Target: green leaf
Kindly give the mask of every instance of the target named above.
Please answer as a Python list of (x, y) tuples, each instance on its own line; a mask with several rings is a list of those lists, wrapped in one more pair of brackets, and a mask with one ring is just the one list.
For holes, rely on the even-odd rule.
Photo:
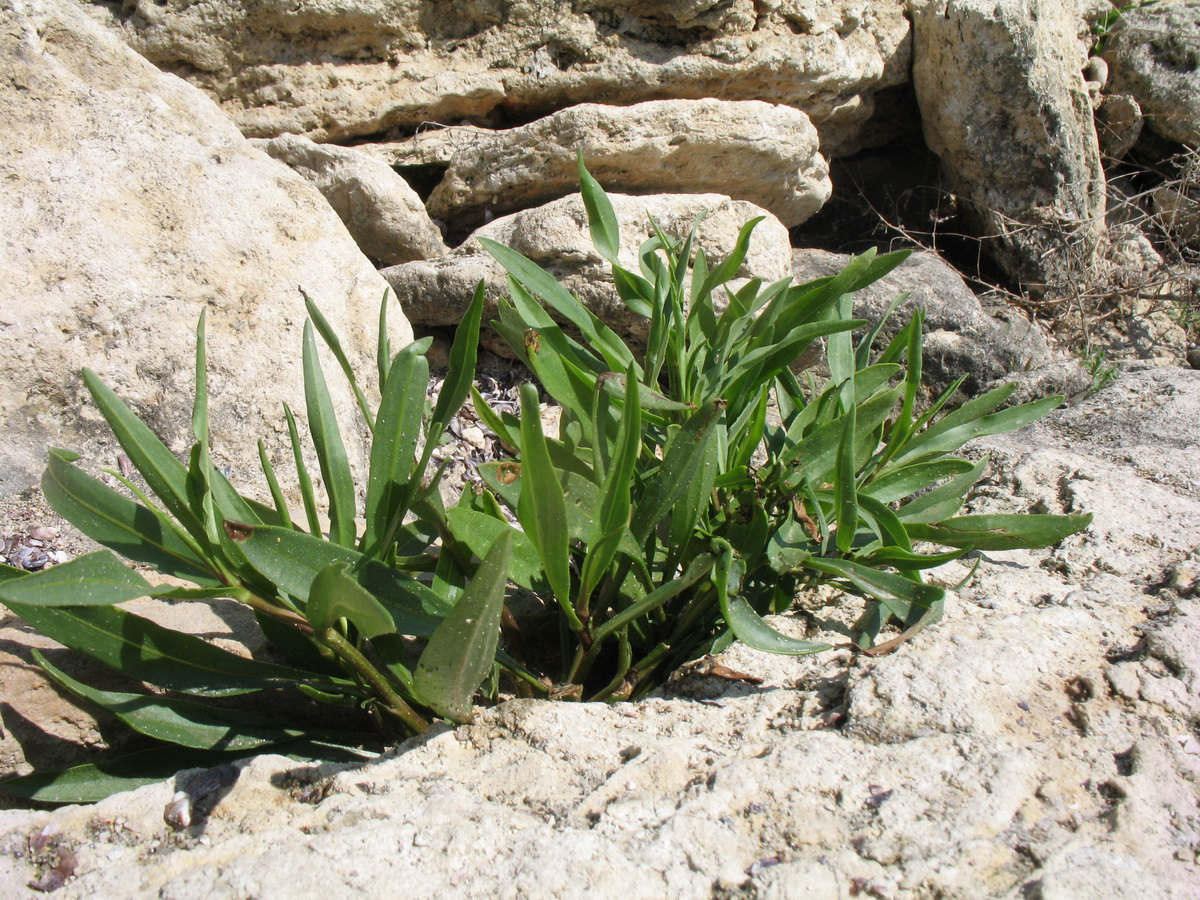
[(944, 588), (914, 582), (903, 576), (877, 570), (866, 565), (849, 560), (826, 559), (813, 557), (805, 561), (805, 566), (814, 570), (846, 579), (852, 585), (867, 596), (879, 601), (893, 615), (902, 621), (908, 621), (914, 608), (923, 609), (943, 600), (945, 595)]
[(236, 710), (216, 708), (192, 701), (158, 696), (99, 690), (77, 681), (52, 665), (36, 648), (32, 653), (39, 666), (57, 683), (72, 693), (111, 712), (135, 731), (157, 739), (196, 749), (239, 751), (253, 750), (305, 736), (305, 730), (287, 727), (285, 723), (273, 719)]
[(61, 804), (88, 804), (98, 802), (114, 794), (161, 782), (186, 769), (207, 768), (244, 757), (245, 752), (219, 753), (203, 750), (190, 750), (174, 746), (158, 746), (103, 761), (76, 766), (65, 770), (49, 772), (40, 771), (0, 783), (0, 789), (17, 796), (44, 803)]
[(334, 411), (332, 402), (319, 360), (311, 321), (305, 324), (303, 350), (304, 383), (309, 426), (329, 501), (330, 539), (344, 546), (353, 546), (355, 542), (355, 489), (346, 451)]
[(198, 637), (168, 629), (150, 620), (114, 607), (55, 608), (30, 606), (6, 601), (12, 611), (44, 635), (131, 677), (162, 688), (206, 696), (225, 696), (270, 688), (305, 679), (325, 680), (311, 673), (245, 658), (219, 648)]
[(293, 457), (307, 522), (311, 535), (319, 537), (322, 533), (318, 511), (316, 505), (312, 481), (303, 458), (303, 451), (295, 418), (288, 404), (284, 402), (283, 406), (288, 428)]
[(694, 479), (704, 476), (707, 470), (702, 464), (709, 452), (708, 446), (725, 407), (724, 401), (715, 400), (708, 403), (686, 421), (672, 441), (656, 477), (651, 479), (633, 514), (630, 529), (638, 545), (644, 544), (658, 523), (687, 492)]
[(840, 553), (848, 553), (853, 546), (859, 519), (856, 485), (855, 450), (856, 406), (852, 404), (843, 419), (843, 429), (838, 451), (834, 484), (836, 516), (836, 545)]
[(986, 455), (974, 466), (965, 472), (957, 474), (938, 486), (918, 496), (897, 510), (897, 516), (905, 523), (919, 522), (923, 523), (936, 522), (953, 516), (961, 509), (968, 491), (976, 484), (991, 459)]
[(578, 154), (578, 170), (580, 182), (580, 191), (587, 215), (593, 244), (602, 257), (615, 266), (619, 249), (619, 233), (618, 222), (610, 201), (600, 185), (585, 167), (582, 147)]
[(292, 527), (292, 522), (289, 510), (273, 466), (267, 453), (264, 442), (260, 439), (257, 443), (260, 464), (267, 482), (278, 521), (277, 524), (287, 527)]
[(901, 500), (946, 478), (971, 471), (974, 467), (969, 461), (957, 458), (947, 458), (888, 469), (883, 474), (879, 474), (868, 484), (859, 491), (885, 503)]
[(47, 467), (41, 481), (42, 492), (51, 507), (87, 536), (127, 558), (152, 565), (161, 572), (206, 586), (215, 586), (220, 583), (215, 574), (215, 567), (202, 556), (191, 537), (168, 520), (162, 520), (149, 509), (129, 499), (73, 465), (77, 455), (61, 449), (50, 449)]
[(712, 573), (712, 580), (716, 589), (722, 615), (726, 623), (737, 638), (753, 649), (784, 655), (804, 655), (831, 649), (831, 645), (797, 639), (780, 633), (765, 622), (743, 597), (731, 595), (731, 578), (734, 561), (729, 545), (725, 544)]
[(108, 606), (149, 595), (153, 590), (144, 579), (122, 563), (108, 551), (96, 551), (44, 570), (39, 574), (0, 582), (0, 603), (47, 607), (78, 606)]
[(260, 574), (300, 604), (307, 604), (315, 577), (321, 570), (334, 563), (349, 563), (348, 574), (389, 610), (399, 633), (419, 637), (428, 637), (449, 609), (448, 605), (427, 587), (412, 577), (350, 549), (293, 530), (267, 526), (259, 526), (241, 533), (238, 542), (250, 563)]
[(320, 571), (313, 580), (309, 593), (307, 609), (307, 617), (314, 630), (320, 635), (333, 626), (342, 618), (348, 619), (365, 638), (372, 638), (382, 634), (395, 633), (396, 625), (390, 612), (360, 584), (346, 574), (348, 563), (332, 563)]
[(482, 279), (477, 286), (473, 298), (456, 331), (449, 358), (448, 370), (433, 411), (426, 437), (426, 445), (417, 468), (419, 478), (423, 475), (433, 449), (454, 416), (458, 413), (470, 391), (475, 371), (478, 352), (479, 333), (485, 296), (485, 284)]
[(580, 627), (570, 602), (570, 581), (567, 512), (564, 491), (551, 461), (542, 429), (537, 389), (532, 384), (522, 384), (520, 388), (522, 451), (521, 471), (522, 483), (517, 513), (523, 529), (537, 549), (547, 578), (558, 602), (575, 628)]
[(414, 685), (417, 695), (437, 713), (460, 723), (469, 722), (472, 716), (472, 697), (493, 666), (499, 639), (499, 627), (513, 542), (512, 531), (505, 531), (497, 538), (459, 601), (431, 637), (414, 672)]
[(133, 465), (143, 477), (150, 489), (164, 506), (196, 541), (202, 544), (207, 541), (206, 531), (189, 504), (187, 488), (187, 470), (150, 429), (131, 411), (127, 405), (90, 370), (84, 368), (83, 378), (96, 404)]
[(952, 547), (979, 550), (1041, 549), (1052, 546), (1064, 538), (1085, 529), (1092, 521), (1092, 514), (1074, 515), (1000, 514), (996, 515), (972, 515), (946, 519), (935, 524), (907, 523), (906, 528), (912, 540), (923, 540)]
[(420, 345), (412, 344), (396, 355), (385, 382), (371, 448), (366, 504), (366, 528), (362, 546), (370, 556), (379, 557), (387, 547), (389, 529), (393, 539), (407, 511), (422, 473), (416, 473), (418, 443), (421, 437), (426, 401), (425, 387), (429, 379), (429, 365)]
[[(634, 377), (633, 382), (636, 388), (636, 401), (643, 410), (664, 411), (674, 411), (695, 410), (695, 403), (676, 401), (643, 384)], [(595, 385), (607, 395), (618, 398), (624, 398), (626, 391), (626, 385), (629, 378), (626, 374), (609, 372), (598, 375)]]
[(896, 460), (898, 464), (915, 462), (936, 453), (954, 452), (971, 440), (979, 437), (1016, 430), (1041, 418), (1062, 403), (1062, 396), (1054, 396), (1009, 408), (1000, 412), (965, 421), (946, 428), (947, 420), (958, 420), (958, 415), (968, 404), (948, 416), (940, 422), (913, 438)]
[(466, 545), (476, 556), (483, 558), (487, 551), (505, 531), (512, 531), (513, 547), (510, 562), (509, 577), (514, 583), (537, 592), (547, 588), (539, 554), (527, 535), (511, 526), (504, 520), (472, 509), (458, 507), (447, 510), (447, 520), (455, 537)]
[(351, 387), (368, 430), (374, 431), (375, 421), (363, 392), (337, 335), (316, 304), (304, 291), (300, 289), (309, 316), (323, 340), (333, 354), (343, 373)]

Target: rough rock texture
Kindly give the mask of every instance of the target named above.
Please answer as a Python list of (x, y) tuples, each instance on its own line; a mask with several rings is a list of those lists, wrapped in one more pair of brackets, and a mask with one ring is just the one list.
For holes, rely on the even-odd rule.
[[(1091, 380), (1074, 359), (1057, 348), (1050, 337), (1016, 308), (1002, 301), (985, 307), (956, 271), (933, 252), (917, 252), (882, 281), (872, 285), (855, 295), (855, 316), (876, 322), (900, 292), (912, 294), (893, 314), (881, 332), (880, 341), (886, 342), (910, 320), (914, 308), (923, 308), (926, 317), (923, 350), (923, 381), (933, 394), (939, 393), (962, 374), (968, 376), (962, 390), (972, 396), (1002, 380), (1021, 379), (1024, 394), (1042, 396), (1055, 393), (1074, 394), (1090, 386)], [(851, 257), (815, 249), (797, 249), (792, 252), (792, 268), (797, 284), (837, 273)]]
[(1163, 137), (1194, 146), (1200, 145), (1200, 0), (1168, 0), (1126, 12), (1115, 25), (1105, 47), (1104, 56), (1110, 67), (1110, 90), (1129, 93), (1135, 97), (1145, 114), (1147, 125)]
[(1004, 270), (1027, 288), (1061, 293), (1070, 290), (1071, 280), (1091, 272), (1104, 229), (1104, 180), (1090, 102), (1082, 74), (1085, 54), (1077, 38), (1076, 12), (1057, 0), (926, 0), (914, 4), (914, 80), (927, 145), (940, 157), (951, 187), (960, 194), (992, 253)]
[(610, 191), (629, 194), (718, 192), (768, 209), (790, 228), (815, 215), (832, 191), (827, 164), (818, 151), (818, 135), (806, 115), (793, 108), (755, 101), (733, 102), (708, 99), (652, 101), (624, 108), (590, 103), (575, 106), (518, 128), (477, 137), (454, 153), (445, 176), (428, 199), (429, 213), (455, 229), (476, 227), (489, 217), (539, 205), (578, 190), (577, 154), (581, 149), (590, 173)]
[(408, 183), (386, 164), (353, 149), (315, 143), (299, 135), (284, 135), (272, 140), (256, 140), (251, 142), (296, 171), (317, 187), (344, 223), (362, 252), (382, 263), (390, 265), (441, 255), (448, 251), (438, 228), (431, 219), (421, 199)]
[[(787, 231), (775, 217), (753, 204), (714, 194), (671, 194), (642, 196), (610, 195), (621, 232), (620, 262), (628, 269), (639, 272), (637, 250), (653, 233), (647, 216), (652, 216), (666, 234), (683, 239), (700, 213), (707, 214), (698, 233), (698, 245), (711, 261), (727, 258), (743, 225), (754, 217), (765, 217), (754, 232), (740, 278), (757, 277), (768, 283), (788, 276), (790, 249)], [(549, 271), (614, 330), (634, 343), (646, 340), (647, 320), (632, 313), (617, 296), (608, 265), (593, 248), (582, 198), (576, 193), (540, 207), (497, 219), (476, 231), (473, 237), (488, 237), (519, 251)], [(483, 321), (495, 318), (495, 302), (507, 293), (505, 270), (472, 238), (447, 256), (397, 266), (382, 270), (411, 322), (424, 325), (458, 325), (480, 278), (489, 285)]]
[[(190, 445), (193, 331), (200, 312), (207, 309), (214, 460), (240, 484), (261, 484), (254, 439), (263, 437), (273, 455), (286, 445), (279, 404), (284, 399), (303, 410), (300, 335), (306, 312), (297, 285), (319, 302), (354, 359), (369, 365), (374, 337), (361, 323), (373, 321), (385, 286), (317, 190), (251, 146), (203, 93), (154, 67), (85, 16), (75, 3), (40, 0), (0, 8), (0, 164), (4, 185), (0, 198), (0, 375), (6, 388), (0, 400), (4, 439), (0, 447), (0, 496), (33, 484), (44, 465), (47, 444), (86, 452), (90, 464), (114, 466), (113, 444), (81, 381), (80, 368), (87, 365), (123, 396), (178, 453)], [(337, 401), (347, 423), (354, 421), (352, 397), (338, 388)]]
[(1157, 189), (1152, 196), (1152, 201), (1154, 212), (1165, 228), (1190, 247), (1200, 250), (1200, 201), (1192, 194), (1200, 194), (1200, 186), (1184, 191), (1165, 186)]
[(106, 6), (106, 21), (147, 58), (210, 92), (249, 136), (272, 137), (287, 131), (335, 141), (397, 128), (412, 131), (425, 122), (469, 121), (496, 126), (526, 122), (581, 101), (626, 105), (646, 100), (678, 98), (756, 99), (795, 107), (807, 112), (819, 129), (826, 154), (853, 153), (873, 110), (876, 93), (908, 81), (909, 33), (904, 0), (745, 0), (647, 4), (618, 0), (584, 0), (567, 5), (556, 0), (444, 0), (435, 4), (418, 0), (319, 0), (298, 5), (290, 0), (155, 0)]
[[(76, 878), (55, 895), (64, 898), (308, 897), (315, 882), (328, 898), (392, 897), (400, 883), (408, 894), (457, 898), (674, 897), (908, 897), (1190, 900), (1200, 879), (1200, 744), (1194, 730), (1200, 715), (1200, 595), (1200, 461), (1194, 452), (1194, 424), (1200, 414), (1200, 374), (1176, 369), (1129, 372), (1101, 394), (1021, 434), (990, 439), (974, 448), (992, 453), (995, 472), (971, 502), (973, 511), (1094, 511), (1093, 527), (1052, 550), (984, 553), (974, 581), (948, 605), (946, 619), (888, 656), (871, 659), (843, 650), (801, 659), (774, 658), (736, 645), (720, 657), (725, 666), (764, 678), (762, 686), (720, 680), (698, 669), (675, 680), (660, 697), (621, 707), (515, 701), (479, 715), (476, 724), (410, 741), (397, 754), (363, 766), (318, 769), (264, 756), (244, 767), (206, 817), (182, 833), (169, 834), (161, 816), (174, 791), (191, 787), (191, 774), (92, 806), (0, 814), (0, 892), (17, 900), (33, 897), (29, 838), (39, 834), (43, 861), (65, 847), (76, 859)], [(940, 573), (948, 583), (969, 573), (965, 560)]]

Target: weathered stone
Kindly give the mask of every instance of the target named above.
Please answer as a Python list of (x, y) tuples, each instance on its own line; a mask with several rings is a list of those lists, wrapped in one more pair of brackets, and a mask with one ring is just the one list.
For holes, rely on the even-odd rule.
[[(1200, 373), (1174, 369), (1126, 373), (1104, 392), (1025, 431), (978, 441), (972, 450), (993, 455), (992, 477), (970, 502), (971, 512), (1095, 512), (1092, 527), (1048, 550), (989, 552), (939, 571), (938, 580), (974, 579), (947, 603), (946, 618), (888, 655), (871, 659), (853, 651), (837, 631), (820, 629), (830, 608), (771, 621), (791, 633), (828, 637), (844, 646), (833, 652), (795, 659), (762, 654), (735, 642), (717, 661), (764, 680), (756, 686), (694, 671), (641, 703), (608, 705), (517, 700), (479, 713), (474, 724), (451, 731), (441, 726), (366, 765), (313, 767), (273, 755), (250, 760), (207, 816), (175, 835), (163, 823), (163, 809), (195, 772), (88, 806), (0, 813), (0, 894), (34, 900), (28, 838), (39, 832), (76, 855), (76, 877), (55, 894), (63, 898), (267, 896), (287, 900), (309, 896), (317, 878), (334, 897), (393, 897), (396, 891), (466, 897), (710, 898), (717, 891), (786, 900), (813, 895), (1075, 898), (1122, 900), (1131, 896), (1183, 900), (1200, 877), (1196, 848), (1200, 754), (1193, 718), (1166, 687), (1195, 691), (1196, 600), (1172, 600), (1159, 589), (1165, 571), (1193, 555), (1200, 540), (1200, 458), (1185, 452), (1200, 412)], [(1169, 479), (1157, 472), (1159, 446), (1172, 450)]]
[(299, 135), (284, 135), (274, 139), (251, 141), (271, 156), (285, 163), (317, 187), (342, 220), (363, 253), (382, 263), (392, 265), (441, 255), (448, 251), (438, 228), (430, 218), (422, 201), (415, 191), (385, 163), (350, 148), (317, 144)]
[(1141, 134), (1145, 120), (1137, 101), (1129, 94), (1104, 94), (1095, 116), (1096, 126), (1102, 155), (1105, 161), (1111, 163), (1123, 159), (1136, 143)]
[[(1151, 198), (1154, 212), (1160, 225), (1188, 246), (1200, 250), (1200, 202), (1190, 191), (1177, 189), (1169, 186), (1162, 186), (1155, 190)], [(1196, 190), (1200, 194), (1200, 184)]]
[(1105, 46), (1104, 55), (1110, 66), (1110, 90), (1132, 94), (1141, 106), (1148, 126), (1163, 137), (1193, 146), (1200, 146), (1200, 0), (1166, 0), (1126, 11), (1115, 24)]
[[(985, 306), (952, 267), (932, 252), (917, 252), (885, 279), (855, 294), (855, 316), (876, 322), (900, 292), (912, 294), (893, 314), (881, 332), (879, 340), (886, 344), (909, 320), (916, 307), (924, 310), (923, 381), (932, 393), (939, 393), (962, 374), (967, 376), (962, 389), (972, 395), (1002, 380), (1021, 380), (1029, 393), (1074, 393), (1090, 385), (1090, 378), (1074, 360), (1058, 349), (1046, 333), (1015, 308), (1002, 302)], [(792, 254), (792, 270), (798, 284), (837, 273), (851, 257), (821, 250), (797, 249)]]
[(103, 7), (110, 25), (147, 58), (210, 92), (250, 136), (271, 137), (287, 132), (336, 141), (398, 129), (411, 133), (428, 121), (455, 124), (463, 120), (495, 127), (529, 121), (582, 101), (627, 105), (647, 100), (710, 97), (728, 100), (759, 100), (803, 109), (817, 126), (826, 155), (854, 152), (878, 91), (908, 82), (909, 32), (904, 0), (787, 0), (648, 4), (609, 0), (564, 4), (555, 0), (448, 0), (434, 4), (417, 0), (361, 0), (296, 4), (287, 0), (205, 2), (158, 0)]
[(1089, 279), (1104, 230), (1104, 180), (1090, 102), (1082, 77), (1085, 53), (1077, 37), (1078, 21), (1074, 9), (1056, 0), (927, 0), (914, 4), (914, 79), (927, 145), (940, 156), (952, 189), (959, 194), (991, 252), (1005, 271), (1025, 289), (1062, 293), (1076, 281)]
[[(242, 486), (262, 485), (255, 443), (260, 436), (279, 465), (290, 457), (279, 401), (304, 410), (299, 349), (305, 310), (297, 285), (318, 301), (354, 361), (372, 366), (374, 340), (363, 322), (374, 322), (385, 285), (315, 188), (250, 146), (210, 99), (191, 86), (159, 71), (94, 22), (75, 3), (38, 0), (0, 9), (0, 115), (6, 124), (0, 137), (0, 218), (5, 224), (0, 251), (0, 372), (6, 386), (0, 404), (6, 434), (0, 451), (0, 496), (33, 484), (44, 466), (46, 446), (65, 446), (86, 454), (89, 465), (114, 465), (114, 442), (90, 401), (79, 372), (88, 365), (126, 400), (177, 453), (190, 447), (194, 328), (200, 312), (207, 309), (213, 457)], [(355, 421), (353, 397), (331, 378), (338, 409), (347, 425)], [(397, 341), (408, 339), (408, 326), (396, 315)]]
[(521, 127), (484, 136), (465, 131), (457, 136), (471, 141), (454, 152), (444, 178), (429, 198), (429, 212), (456, 230), (481, 225), (485, 218), (539, 205), (578, 190), (577, 154), (581, 150), (590, 173), (610, 192), (640, 194), (721, 192), (736, 200), (746, 200), (773, 212), (787, 228), (798, 225), (816, 213), (832, 192), (827, 165), (819, 153), (817, 132), (804, 114), (792, 108), (753, 101), (736, 102), (711, 100), (652, 101), (628, 107), (580, 104)]
[[(581, 195), (573, 194), (540, 207), (497, 219), (476, 231), (471, 239), (445, 257), (386, 268), (383, 273), (412, 323), (435, 326), (458, 325), (480, 279), (488, 283), (484, 321), (495, 317), (495, 302), (507, 293), (505, 270), (482, 250), (475, 237), (488, 237), (515, 249), (545, 268), (621, 336), (634, 343), (645, 342), (648, 321), (630, 311), (616, 294), (608, 265), (593, 247)], [(790, 251), (787, 230), (768, 212), (749, 203), (714, 194), (675, 194), (642, 196), (610, 195), (621, 233), (619, 259), (624, 267), (639, 272), (638, 249), (653, 233), (648, 216), (652, 216), (666, 234), (683, 239), (700, 213), (706, 214), (698, 234), (698, 244), (710, 261), (722, 260), (731, 252), (741, 227), (752, 218), (765, 217), (755, 230), (739, 279), (757, 277), (768, 283), (787, 276)]]

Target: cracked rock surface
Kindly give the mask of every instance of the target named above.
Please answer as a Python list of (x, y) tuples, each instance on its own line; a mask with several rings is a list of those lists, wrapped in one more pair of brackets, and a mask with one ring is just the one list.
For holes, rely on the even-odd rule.
[[(735, 644), (716, 661), (763, 683), (717, 677), (711, 664), (681, 672), (657, 697), (615, 706), (515, 701), (481, 712), (473, 725), (433, 731), (368, 764), (314, 768), (269, 755), (248, 761), (192, 824), (176, 832), (163, 823), (164, 810), (197, 773), (88, 806), (0, 813), (0, 894), (21, 899), (68, 854), (75, 865), (58, 897), (309, 897), (316, 883), (328, 898), (431, 894), (448, 897), (835, 897), (1188, 898), (1200, 881), (1200, 739), (1200, 595), (1200, 457), (1194, 452), (1200, 373), (1174, 369), (1130, 371), (1103, 392), (1016, 435), (979, 440), (970, 450), (992, 455), (992, 471), (970, 502), (970, 512), (1095, 512), (1092, 528), (1050, 550), (987, 553), (940, 623), (886, 657), (868, 658), (843, 649), (800, 660), (768, 656)], [(806, 607), (837, 644), (837, 617), (822, 595)], [(965, 579), (973, 560), (938, 570), (945, 584)]]

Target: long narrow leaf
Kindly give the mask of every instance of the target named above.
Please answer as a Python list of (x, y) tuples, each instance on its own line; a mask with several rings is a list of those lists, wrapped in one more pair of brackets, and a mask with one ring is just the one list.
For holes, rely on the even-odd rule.
[(331, 397), (321, 368), (311, 322), (306, 322), (303, 343), (303, 361), (305, 393), (310, 432), (316, 451), (329, 503), (330, 539), (343, 546), (353, 546), (356, 538), (355, 513), (355, 488), (346, 451), (335, 414)]
[(470, 721), (472, 714), (471, 698), (493, 666), (499, 639), (499, 629), (513, 539), (511, 531), (504, 531), (496, 540), (460, 599), (431, 637), (414, 672), (414, 686), (419, 697), (437, 713), (460, 723)]
[(323, 340), (334, 356), (352, 389), (361, 413), (369, 431), (374, 431), (375, 421), (363, 392), (337, 335), (316, 304), (304, 291), (300, 289), (309, 316)]
[(47, 569), (36, 575), (0, 581), (0, 603), (45, 607), (82, 606), (109, 606), (148, 595), (153, 591), (145, 579), (123, 564), (108, 551), (96, 551)]

